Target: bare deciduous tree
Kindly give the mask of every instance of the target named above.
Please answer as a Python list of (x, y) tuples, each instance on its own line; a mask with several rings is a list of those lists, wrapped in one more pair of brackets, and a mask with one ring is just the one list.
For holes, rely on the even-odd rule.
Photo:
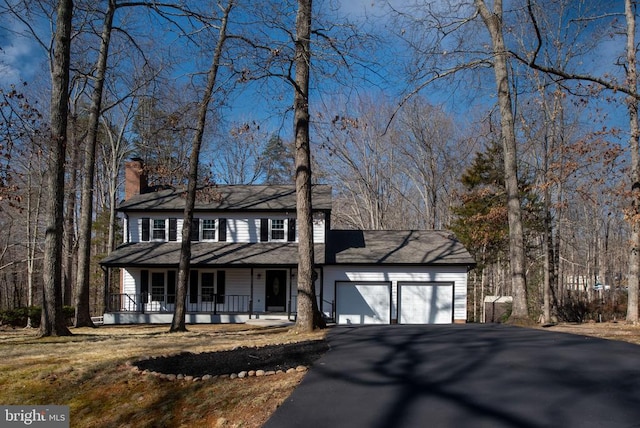
[(65, 151), (67, 140), (67, 122), (71, 33), (73, 9), (72, 0), (59, 0), (57, 7), (57, 15), (52, 66), (51, 119), (51, 140), (49, 144), (48, 175), (48, 220), (46, 224), (43, 275), (44, 280), (42, 316), (40, 330), (40, 336), (62, 336), (71, 334), (66, 325), (62, 305), (62, 245), (65, 157)]
[(91, 228), (93, 219), (95, 164), (99, 123), (100, 119), (104, 85), (114, 16), (117, 8), (115, 0), (108, 0), (100, 38), (101, 42), (96, 67), (95, 85), (92, 93), (87, 136), (84, 146), (83, 177), (81, 196), (81, 207), (79, 227), (80, 231), (78, 245), (78, 267), (76, 279), (76, 298), (75, 327), (94, 327), (91, 317), (90, 308), (90, 283), (89, 279), (91, 254)]
[(222, 14), (216, 45), (207, 77), (206, 87), (198, 107), (198, 118), (192, 143), (189, 165), (188, 185), (186, 193), (186, 198), (183, 221), (181, 246), (176, 294), (176, 303), (173, 317), (169, 332), (186, 331), (185, 321), (187, 292), (189, 277), (189, 270), (191, 259), (191, 231), (198, 179), (198, 170), (201, 146), (206, 123), (207, 113), (212, 100), (225, 43), (227, 39), (227, 25), (230, 13), (236, 0), (228, 0)]
[(295, 169), (297, 224), (299, 228), (298, 261), (298, 289), (296, 330), (301, 331), (311, 331), (316, 328), (325, 328), (325, 322), (318, 308), (315, 289), (315, 283), (317, 276), (314, 267), (313, 227), (312, 208), (311, 156), (310, 147), (309, 82), (310, 66), (312, 58), (310, 41), (311, 37), (312, 0), (298, 0), (298, 6), (296, 22), (295, 48), (294, 121), (294, 135), (296, 148), (295, 157)]
[[(640, 149), (639, 141), (640, 135), (638, 112), (639, 101), (637, 97), (629, 96), (627, 100), (627, 106), (629, 117), (629, 145), (631, 156), (630, 178), (631, 182), (631, 210), (630, 214), (631, 232), (629, 262), (627, 322), (638, 323), (638, 305), (640, 262)], [(627, 39), (626, 44), (626, 73), (627, 85), (632, 92), (637, 93), (636, 37), (636, 1), (630, 0), (625, 0), (626, 35)]]
[(504, 39), (502, 0), (495, 0), (493, 4), (493, 10), (489, 9), (484, 0), (473, 0), (492, 40), (493, 58), (493, 63), (501, 120), (501, 137), (504, 149), (505, 175), (505, 184), (507, 196), (511, 277), (513, 294), (513, 307), (511, 317), (515, 322), (528, 322), (529, 315), (527, 299), (527, 292), (525, 270), (525, 251), (520, 200), (518, 188), (517, 149), (514, 118), (512, 108), (511, 89), (509, 80), (508, 55)]

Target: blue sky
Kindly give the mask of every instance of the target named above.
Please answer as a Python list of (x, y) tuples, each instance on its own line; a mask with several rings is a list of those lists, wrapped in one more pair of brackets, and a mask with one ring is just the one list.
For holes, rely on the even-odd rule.
[[(0, 80), (4, 87), (7, 83), (16, 84), (24, 80), (31, 80), (36, 72), (41, 70), (40, 65), (44, 59), (42, 49), (34, 42), (30, 39), (12, 34), (4, 28), (0, 28)], [(3, 20), (3, 26), (7, 24), (11, 30), (20, 31), (21, 27), (18, 22)]]
[[(9, 84), (17, 84), (24, 80), (28, 82), (39, 79), (48, 80), (48, 68), (44, 49), (29, 37), (20, 36), (24, 31), (24, 27), (17, 20), (9, 20), (0, 14), (0, 83), (5, 87)], [(314, 7), (324, 8), (359, 24), (365, 26), (365, 17), (369, 18), (368, 28), (384, 28), (392, 25), (386, 10), (387, 0), (315, 0)], [(464, 83), (452, 90), (435, 90), (430, 88), (422, 92), (434, 103), (445, 103), (446, 109), (464, 118), (470, 118), (465, 112), (469, 108), (473, 108), (471, 98), (466, 98), (467, 92)], [(603, 72), (607, 70), (619, 54), (623, 47), (619, 39), (613, 37), (599, 45), (589, 61), (594, 70)], [(387, 80), (377, 82), (392, 99), (402, 91), (411, 88), (401, 74), (402, 70), (390, 60), (382, 72), (387, 75)], [(252, 88), (247, 88), (242, 94), (235, 97), (236, 101), (241, 100), (254, 99), (247, 103), (233, 103), (227, 111), (238, 121), (249, 120), (257, 113), (255, 106), (260, 97), (248, 96)], [(478, 105), (488, 105), (492, 103), (494, 85), (490, 74), (484, 73), (490, 78), (485, 80), (485, 85), (480, 96), (472, 101)], [(610, 123), (626, 128), (624, 117), (624, 109), (617, 108), (610, 109)], [(290, 122), (265, 117), (275, 127), (282, 126), (284, 134), (289, 132)], [(356, 90), (364, 92), (382, 92), (383, 90), (374, 84), (363, 84)], [(390, 2), (395, 8), (413, 4), (413, 0), (394, 0)], [(50, 31), (46, 24), (39, 27), (44, 34)], [(622, 7), (622, 2), (615, 2), (615, 8)]]

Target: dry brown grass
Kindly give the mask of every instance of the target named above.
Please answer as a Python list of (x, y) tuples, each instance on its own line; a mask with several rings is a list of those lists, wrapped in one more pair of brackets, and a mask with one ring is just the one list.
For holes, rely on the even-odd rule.
[(296, 334), (285, 327), (269, 328), (244, 325), (193, 325), (187, 333), (168, 334), (168, 326), (127, 326), (74, 329), (71, 337), (38, 339), (34, 330), (0, 331), (0, 403), (7, 405), (51, 404), (70, 405), (72, 427), (112, 427), (116, 426), (145, 427), (157, 426), (190, 427), (214, 426), (225, 427), (260, 427), (302, 379), (302, 373), (276, 375), (263, 378), (223, 379), (195, 382), (180, 381), (172, 382), (135, 372), (127, 366), (127, 362), (147, 357), (173, 354), (185, 351), (197, 353), (229, 349), (241, 346), (259, 346), (317, 339), (324, 336), (324, 332)]
[[(195, 382), (180, 381), (174, 382), (165, 381), (153, 376), (134, 372), (126, 363), (147, 357), (176, 354), (185, 351), (197, 353), (229, 349), (241, 346), (259, 346), (318, 339), (324, 336), (324, 332), (300, 335), (285, 327), (269, 328), (240, 325), (193, 325), (187, 333), (167, 334), (168, 326), (127, 326), (74, 329), (71, 337), (38, 339), (35, 331), (21, 330), (0, 331), (0, 403), (8, 405), (51, 404), (70, 405), (72, 427), (145, 427), (160, 426), (183, 427), (260, 427), (293, 390), (304, 376), (300, 373), (276, 375), (262, 378), (223, 379)], [(544, 329), (631, 342), (640, 345), (640, 326), (621, 323), (562, 324)]]
[(545, 330), (562, 332), (581, 335), (597, 337), (605, 339), (623, 341), (640, 345), (640, 325), (628, 324), (624, 322), (609, 322), (605, 323), (589, 323), (577, 324), (563, 323), (553, 326), (544, 328)]

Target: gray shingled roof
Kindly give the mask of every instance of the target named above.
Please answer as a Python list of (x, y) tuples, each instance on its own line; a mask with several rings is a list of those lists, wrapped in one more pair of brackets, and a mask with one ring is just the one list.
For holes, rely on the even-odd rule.
[[(296, 211), (296, 195), (295, 186), (291, 185), (223, 185), (199, 188), (194, 210), (221, 211)], [(117, 209), (121, 211), (140, 211), (149, 210), (172, 211), (180, 211), (184, 209), (185, 200), (183, 188), (172, 188), (140, 194), (122, 202)], [(313, 210), (331, 210), (332, 204), (331, 186), (326, 185), (314, 185), (312, 189)]]
[[(469, 253), (451, 233), (443, 231), (370, 231), (334, 230), (329, 233), (328, 239), (331, 244), (315, 244), (315, 264), (396, 265), (458, 265), (473, 266), (475, 262)], [(294, 243), (238, 243), (194, 242), (192, 246), (192, 266), (222, 265), (229, 266), (296, 266), (298, 259), (298, 246)], [(138, 266), (178, 266), (181, 243), (172, 242), (168, 243), (143, 242), (122, 245), (103, 260), (101, 264), (113, 267)]]
[(455, 237), (450, 231), (371, 231), (349, 230), (331, 230), (327, 238), (328, 244), (326, 260), (327, 264), (370, 264), (429, 265), (475, 265), (475, 261), (468, 251)]
[[(230, 243), (208, 242), (193, 242), (191, 246), (191, 266), (232, 265), (248, 266), (267, 265), (296, 266), (298, 259), (298, 245), (290, 243)], [(148, 242), (125, 244), (119, 247), (99, 263), (112, 267), (143, 266), (152, 267), (178, 266), (180, 252), (180, 243), (174, 242), (167, 243)], [(315, 244), (316, 262), (320, 264), (324, 263), (325, 245)]]

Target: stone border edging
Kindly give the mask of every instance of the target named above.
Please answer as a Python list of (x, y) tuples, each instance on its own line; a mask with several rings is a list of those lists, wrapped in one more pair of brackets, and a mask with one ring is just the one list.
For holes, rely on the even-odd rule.
[[(201, 377), (179, 374), (169, 374), (158, 372), (147, 370), (149, 369), (142, 370), (135, 366), (131, 361), (127, 361), (125, 365), (135, 373), (154, 376), (160, 379), (170, 381), (177, 381), (194, 382), (228, 378), (231, 379), (241, 379), (253, 377), (265, 377), (280, 374), (284, 374), (299, 373), (308, 371), (308, 366), (300, 365), (294, 368), (290, 368), (286, 370), (279, 370), (275, 371), (271, 370), (256, 370), (242, 371), (238, 373), (215, 375), (207, 374)], [(148, 357), (136, 361), (142, 361), (152, 359), (152, 357)]]

